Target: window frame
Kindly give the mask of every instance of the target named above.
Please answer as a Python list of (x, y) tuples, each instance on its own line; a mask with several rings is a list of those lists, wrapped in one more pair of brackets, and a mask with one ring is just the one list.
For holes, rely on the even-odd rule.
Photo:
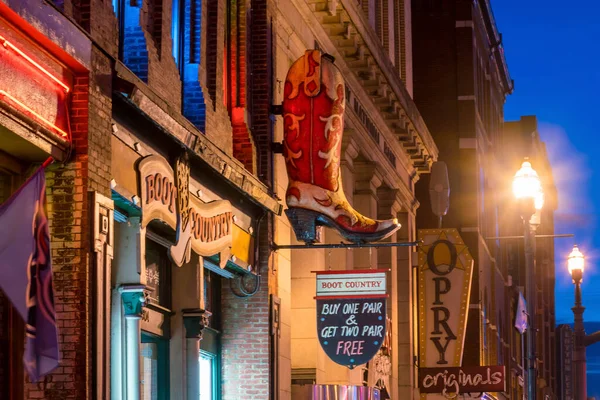
[(159, 290), (158, 294), (159, 300), (157, 303), (152, 297), (149, 304), (158, 306), (171, 311), (172, 303), (172, 297), (171, 299), (172, 288), (171, 275), (173, 266), (168, 254), (168, 248), (156, 238), (159, 236), (154, 232), (148, 231), (146, 235), (146, 241), (145, 245), (146, 249), (145, 256), (145, 263), (147, 264), (149, 242), (153, 243), (149, 246), (160, 250), (160, 252), (164, 251), (164, 254), (160, 254), (159, 274), (161, 281), (159, 284)]
[[(142, 329), (140, 337), (140, 343), (155, 343), (157, 346), (158, 355), (157, 356), (157, 385), (158, 389), (157, 398), (159, 400), (170, 400), (170, 361), (169, 338), (153, 334)], [(141, 374), (142, 368), (140, 364), (140, 385), (141, 383)]]
[[(200, 358), (197, 362), (201, 363), (202, 357), (210, 359), (211, 365), (211, 385), (212, 389), (211, 398), (207, 400), (217, 400), (221, 398), (221, 381), (220, 377), (221, 369), (221, 360), (220, 349), (218, 349), (218, 353), (214, 353), (204, 350), (200, 350)], [(200, 371), (202, 370), (200, 363)], [(200, 378), (199, 383), (202, 381)]]

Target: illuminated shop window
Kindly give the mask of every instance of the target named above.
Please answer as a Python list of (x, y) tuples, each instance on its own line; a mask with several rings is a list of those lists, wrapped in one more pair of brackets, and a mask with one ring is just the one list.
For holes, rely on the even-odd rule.
[(201, 352), (199, 361), (200, 365), (199, 371), (200, 375), (199, 383), (200, 385), (200, 400), (216, 400), (220, 398), (220, 391), (221, 361), (220, 356), (221, 352), (219, 324), (220, 324), (220, 308), (221, 300), (220, 296), (221, 282), (221, 277), (209, 270), (205, 269), (204, 281), (205, 299), (205, 306), (207, 311), (211, 312), (210, 327), (204, 328), (200, 345)]
[[(148, 303), (143, 311), (141, 329), (140, 364), (141, 400), (169, 400), (169, 347), (170, 331), (169, 326), (171, 299), (171, 264), (168, 254), (168, 248), (162, 243), (161, 236), (151, 231), (147, 232), (145, 257), (146, 269), (146, 285), (149, 289)], [(157, 325), (156, 320), (162, 321)]]
[(166, 308), (170, 308), (171, 304), (170, 287), (171, 263), (167, 253), (167, 248), (150, 239), (146, 239), (146, 286), (150, 289), (149, 300), (151, 304), (155, 304)]
[(141, 343), (140, 360), (141, 390), (141, 394), (140, 396), (142, 400), (158, 400), (158, 347), (157, 343)]
[(217, 399), (216, 387), (215, 380), (217, 375), (216, 372), (216, 356), (213, 354), (205, 352), (201, 352), (200, 361), (200, 400), (210, 400)]
[(142, 331), (140, 351), (140, 400), (165, 400), (169, 399), (169, 364), (168, 341), (164, 338), (144, 332)]

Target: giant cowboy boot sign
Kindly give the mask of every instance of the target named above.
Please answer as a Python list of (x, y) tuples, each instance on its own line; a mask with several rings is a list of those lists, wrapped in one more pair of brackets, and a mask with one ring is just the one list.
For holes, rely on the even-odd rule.
[(334, 66), (332, 57), (317, 50), (309, 50), (289, 68), (285, 83), (283, 106), (284, 126), (284, 154), (289, 181), (286, 197), (288, 208), (286, 212), (298, 240), (307, 243), (313, 243), (316, 239), (316, 230), (318, 226), (325, 226), (336, 229), (344, 238), (352, 242), (359, 243), (378, 241), (390, 235), (401, 227), (396, 219), (388, 220), (373, 220), (362, 215), (350, 206), (343, 191), (340, 170), (340, 159), (344, 122), (343, 117), (345, 106), (345, 87), (341, 72)]

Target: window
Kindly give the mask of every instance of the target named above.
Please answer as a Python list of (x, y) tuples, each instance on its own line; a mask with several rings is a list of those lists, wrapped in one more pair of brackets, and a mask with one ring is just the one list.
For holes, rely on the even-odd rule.
[(170, 267), (171, 263), (167, 253), (167, 248), (159, 244), (152, 240), (147, 238), (146, 243), (146, 283), (150, 291), (149, 299), (151, 304), (155, 304), (165, 308), (170, 308), (171, 304), (170, 283)]
[(164, 338), (144, 332), (142, 332), (140, 354), (140, 400), (167, 400), (169, 397), (169, 362), (168, 341)]
[(211, 353), (202, 351), (200, 357), (200, 381), (199, 379), (200, 387), (200, 400), (210, 400), (217, 399), (217, 386), (215, 381), (217, 376), (216, 369), (217, 364), (216, 361), (216, 355)]
[(182, 33), (180, 21), (181, 9), (181, 5), (180, 0), (172, 0), (172, 24), (171, 28), (172, 48), (172, 54), (178, 67), (180, 67), (181, 47), (180, 49)]
[(140, 399), (147, 400), (158, 400), (158, 347), (157, 343), (146, 343), (142, 342), (141, 346), (140, 357), (141, 392)]
[(173, 0), (172, 27), (173, 56), (179, 69), (182, 82), (183, 114), (195, 127), (204, 133), (206, 116), (206, 108), (203, 90), (199, 78), (199, 70), (202, 52), (201, 43), (202, 13), (202, 0)]
[(148, 79), (148, 53), (146, 41), (140, 18), (141, 12), (142, 0), (113, 0), (112, 2), (115, 13), (118, 19), (119, 29), (119, 58), (138, 78), (147, 83)]
[(221, 281), (221, 277), (209, 270), (205, 269), (204, 281), (205, 299), (205, 306), (206, 310), (212, 313), (210, 320), (210, 326), (203, 329), (200, 345), (199, 371), (200, 375), (199, 381), (200, 387), (200, 400), (216, 400), (220, 398), (220, 388), (221, 384), (220, 379), (220, 352), (220, 331), (218, 330), (220, 322), (220, 308), (221, 300), (220, 295)]
[(227, 0), (227, 5), (224, 54), (222, 62), (224, 66), (223, 83), (223, 100), (229, 114), (232, 126), (233, 142), (233, 156), (243, 164), (248, 171), (253, 171), (254, 160), (253, 149), (254, 145), (246, 121), (246, 108), (247, 90), (251, 86), (247, 84), (248, 72), (246, 62), (248, 47), (247, 37), (249, 33), (248, 26), (247, 5), (245, 0)]
[[(141, 393), (140, 400), (165, 400), (169, 398), (169, 345), (170, 333), (169, 324), (171, 301), (171, 265), (167, 247), (158, 243), (163, 241), (159, 235), (149, 230), (147, 231), (145, 260), (146, 266), (146, 286), (150, 289), (149, 300), (143, 311), (141, 326), (140, 367)], [(158, 325), (156, 321), (161, 321)]]

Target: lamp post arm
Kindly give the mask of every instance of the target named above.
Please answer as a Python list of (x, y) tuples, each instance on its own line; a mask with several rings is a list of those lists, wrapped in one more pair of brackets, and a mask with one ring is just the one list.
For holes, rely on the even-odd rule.
[(587, 347), (592, 345), (598, 342), (600, 342), (600, 331), (596, 331), (596, 332), (586, 335), (584, 339), (584, 345)]

